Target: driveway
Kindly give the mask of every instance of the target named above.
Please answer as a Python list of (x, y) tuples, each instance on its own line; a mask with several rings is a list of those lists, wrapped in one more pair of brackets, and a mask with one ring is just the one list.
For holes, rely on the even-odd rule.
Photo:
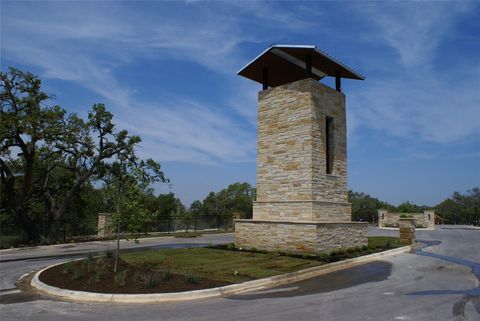
[[(31, 249), (0, 251), (1, 284), (0, 295), (0, 320), (7, 320), (162, 320), (331, 320), (461, 320), (480, 321), (480, 230), (464, 226), (442, 226), (432, 231), (417, 231), (417, 238), (425, 246), (415, 253), (400, 255), (278, 288), (231, 297), (186, 302), (143, 305), (86, 304), (66, 302), (32, 294), (19, 292), (14, 285), (14, 280), (26, 272), (90, 252), (99, 252), (112, 246), (111, 242), (94, 242), (77, 245), (61, 245)], [(143, 240), (139, 245), (129, 244), (130, 249), (137, 246), (160, 247), (206, 245), (210, 243), (227, 243), (233, 240), (232, 234), (206, 236), (194, 239), (163, 238)], [(370, 228), (369, 235), (398, 235), (398, 231)]]

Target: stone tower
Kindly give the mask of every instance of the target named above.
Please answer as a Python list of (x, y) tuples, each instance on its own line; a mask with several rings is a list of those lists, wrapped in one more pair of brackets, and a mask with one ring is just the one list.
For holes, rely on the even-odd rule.
[[(351, 208), (348, 202), (346, 142), (346, 123), (345, 96), (341, 92), (341, 78), (364, 79), (360, 75), (319, 50), (314, 46), (273, 45), (242, 69), (239, 74), (263, 84), (263, 90), (259, 92), (258, 105), (257, 199), (253, 206), (253, 220), (235, 220), (237, 247), (255, 248), (272, 251), (286, 251), (296, 253), (328, 253), (335, 249), (367, 245), (367, 224), (351, 222)], [(336, 77), (336, 90), (317, 81), (328, 75)]]

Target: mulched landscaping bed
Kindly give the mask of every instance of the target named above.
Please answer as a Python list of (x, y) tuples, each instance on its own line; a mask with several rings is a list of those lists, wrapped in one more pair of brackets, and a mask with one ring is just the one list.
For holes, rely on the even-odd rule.
[(85, 259), (78, 261), (70, 262), (50, 268), (41, 273), (39, 277), (42, 282), (59, 288), (80, 291), (116, 294), (141, 294), (179, 292), (211, 288), (287, 273), (342, 260), (379, 252), (398, 247), (403, 245), (398, 238), (384, 237), (369, 237), (368, 244), (361, 247), (339, 249), (328, 254), (322, 253), (315, 256), (286, 253), (265, 252), (254, 250), (237, 249), (233, 244), (211, 246), (207, 248), (196, 248), (167, 249), (155, 250), (151, 249), (123, 254), (117, 269), (118, 273), (113, 273), (114, 260), (109, 253), (104, 257), (95, 258), (90, 255)]
[[(150, 288), (147, 288), (139, 282), (135, 280), (135, 271), (140, 270), (136, 267), (128, 264), (120, 259), (117, 271), (122, 271), (127, 270), (127, 275), (124, 286), (119, 286), (115, 281), (115, 275), (113, 272), (113, 259), (108, 258), (104, 258), (106, 273), (98, 280), (93, 280), (94, 272), (89, 273), (85, 267), (82, 270), (82, 262), (86, 260), (70, 263), (70, 267), (66, 269), (68, 263), (52, 267), (41, 273), (39, 277), (40, 281), (49, 285), (64, 289), (80, 291), (117, 294), (140, 294), (159, 293), (178, 292), (205, 289), (227, 285), (231, 283), (223, 281), (211, 280), (203, 278), (195, 278), (195, 283), (187, 282), (185, 275), (171, 273), (169, 280), (162, 280), (162, 272), (158, 271), (151, 271), (147, 273), (157, 273), (159, 278), (158, 285)], [(73, 279), (73, 269), (83, 272), (83, 276), (77, 279)], [(96, 258), (91, 260), (95, 262)]]

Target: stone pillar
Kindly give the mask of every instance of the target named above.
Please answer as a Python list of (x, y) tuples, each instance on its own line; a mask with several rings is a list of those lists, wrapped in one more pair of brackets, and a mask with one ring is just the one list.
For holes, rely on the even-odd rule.
[(400, 239), (402, 243), (409, 244), (413, 244), (416, 242), (415, 237), (415, 219), (413, 218), (400, 218), (399, 221), (399, 229)]
[(384, 209), (380, 209), (377, 211), (378, 215), (378, 227), (385, 227), (385, 222), (387, 218), (388, 212), (389, 211)]
[(257, 187), (257, 199), (253, 206), (253, 220), (317, 221), (326, 222), (351, 222), (351, 207), (348, 201), (345, 96), (337, 91), (312, 79), (306, 79), (259, 92), (258, 109), (258, 144), (256, 189)]
[(253, 220), (236, 220), (235, 226), (237, 247), (305, 254), (329, 253), (334, 250), (352, 248), (368, 244), (367, 233), (367, 223), (351, 222), (351, 206), (348, 202), (347, 171), (347, 156), (345, 98), (343, 94), (310, 78), (297, 81), (261, 91), (258, 97), (258, 140), (256, 194), (257, 198), (253, 205)]
[(426, 225), (425, 227), (432, 229), (435, 229), (435, 212), (432, 210), (428, 210), (430, 211), (424, 211), (424, 218)]
[(97, 235), (99, 238), (103, 238), (108, 237), (112, 235), (111, 226), (111, 214), (109, 213), (99, 213), (98, 216), (97, 231)]

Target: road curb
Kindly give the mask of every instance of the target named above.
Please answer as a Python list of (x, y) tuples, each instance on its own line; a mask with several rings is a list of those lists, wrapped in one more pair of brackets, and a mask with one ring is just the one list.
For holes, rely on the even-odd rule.
[[(377, 227), (379, 226), (375, 227), (376, 229), (381, 230), (397, 230), (398, 232), (399, 228), (400, 227)], [(433, 228), (416, 228), (418, 227), (414, 228), (418, 231), (433, 231), (437, 229)]]
[(383, 257), (387, 257), (409, 252), (416, 246), (412, 245), (359, 257), (336, 262), (280, 275), (215, 288), (174, 293), (136, 294), (110, 294), (68, 290), (55, 287), (45, 284), (39, 280), (39, 275), (44, 271), (52, 267), (66, 263), (64, 262), (52, 265), (37, 272), (32, 279), (31, 284), (34, 288), (46, 294), (68, 300), (84, 302), (111, 303), (156, 303), (211, 298), (228, 296), (254, 290), (262, 290), (311, 278), (328, 273), (345, 269), (357, 265), (373, 261)]

